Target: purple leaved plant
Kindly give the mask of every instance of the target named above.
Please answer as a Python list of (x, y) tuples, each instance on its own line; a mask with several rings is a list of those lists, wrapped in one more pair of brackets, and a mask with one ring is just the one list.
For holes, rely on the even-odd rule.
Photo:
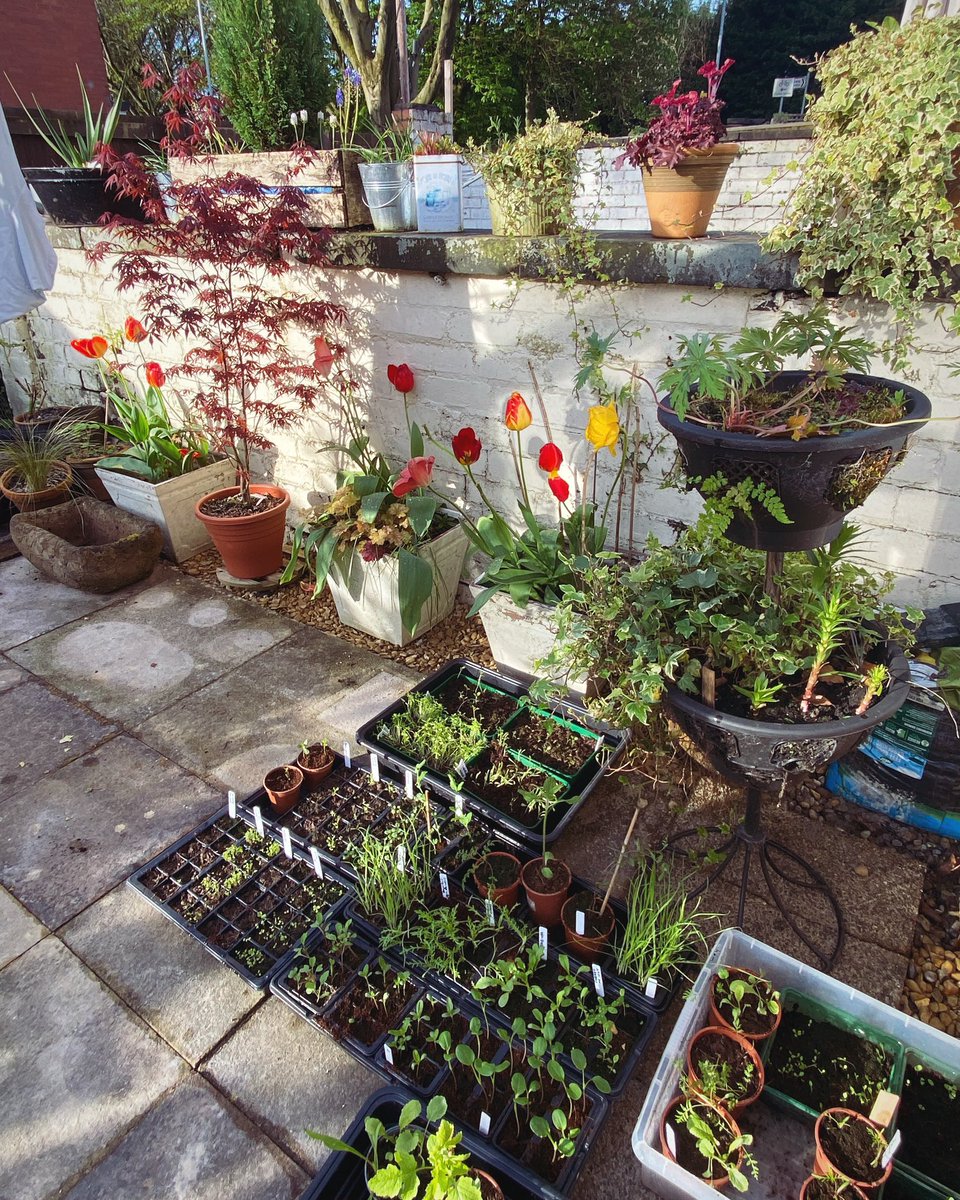
[(652, 103), (661, 110), (661, 115), (655, 119), (645, 133), (627, 143), (623, 154), (616, 159), (615, 167), (622, 167), (624, 162), (650, 170), (654, 167), (675, 168), (691, 150), (709, 150), (725, 136), (725, 127), (719, 114), (725, 103), (717, 98), (717, 93), (721, 79), (735, 61), (728, 58), (719, 68), (715, 61), (708, 62), (697, 73), (707, 79), (707, 91), (703, 93), (694, 90), (678, 95), (677, 90), (681, 81), (675, 80), (669, 92), (655, 98)]

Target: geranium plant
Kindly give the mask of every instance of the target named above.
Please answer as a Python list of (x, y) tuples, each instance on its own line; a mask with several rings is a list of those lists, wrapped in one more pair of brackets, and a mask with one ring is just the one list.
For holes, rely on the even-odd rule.
[(721, 79), (735, 62), (728, 57), (720, 67), (712, 60), (699, 69), (698, 74), (708, 80), (706, 93), (695, 90), (679, 93), (680, 79), (675, 80), (669, 91), (653, 99), (652, 104), (660, 109), (660, 114), (643, 134), (627, 143), (625, 150), (615, 161), (615, 166), (620, 167), (625, 163), (648, 170), (654, 167), (675, 168), (690, 152), (710, 149), (721, 141), (726, 131), (721, 116), (725, 103), (717, 97)]

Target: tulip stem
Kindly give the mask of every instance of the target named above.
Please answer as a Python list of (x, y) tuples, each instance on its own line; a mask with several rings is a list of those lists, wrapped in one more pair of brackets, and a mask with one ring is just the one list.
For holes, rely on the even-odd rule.
[(519, 466), (519, 476), (525, 507), (530, 511), (530, 502), (525, 478), (525, 474), (523, 464), (523, 456), (519, 430), (516, 431), (517, 445), (517, 455)]

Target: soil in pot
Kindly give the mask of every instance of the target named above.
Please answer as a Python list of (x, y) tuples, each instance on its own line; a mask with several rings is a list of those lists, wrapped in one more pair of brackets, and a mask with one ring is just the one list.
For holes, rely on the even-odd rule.
[[(510, 1077), (515, 1071), (522, 1070), (525, 1062), (525, 1053), (517, 1047), (510, 1047), (507, 1053), (512, 1062), (510, 1067), (485, 1080), (481, 1088), (471, 1069), (455, 1059), (450, 1065), (450, 1071), (438, 1092), (447, 1099), (449, 1112), (470, 1128), (478, 1129), (482, 1113), (488, 1113), (493, 1127), (500, 1113), (511, 1101)], [(480, 1034), (479, 1038), (470, 1037), (469, 1044), (480, 1059), (492, 1063), (505, 1043), (493, 1035)]]
[(416, 989), (408, 973), (399, 973), (382, 958), (371, 965), (368, 977), (359, 976), (322, 1020), (323, 1025), (334, 1037), (347, 1038), (368, 1046), (395, 1026)]
[(818, 1124), (818, 1134), (821, 1151), (835, 1170), (856, 1182), (868, 1184), (878, 1184), (886, 1172), (879, 1161), (886, 1142), (876, 1127), (866, 1120), (859, 1120), (840, 1114), (828, 1114), (823, 1115)]
[[(759, 997), (746, 993), (739, 1007), (739, 1027), (735, 1024), (733, 1006), (729, 997), (725, 995), (725, 982), (715, 975), (711, 984), (710, 999), (711, 1023), (727, 1027), (751, 1040), (761, 1040), (769, 1036), (779, 1023), (779, 1013), (773, 1014), (760, 1010)], [(769, 982), (748, 972), (726, 967), (727, 974), (731, 979), (741, 978), (749, 980), (753, 987), (763, 991), (764, 998), (768, 1001), (776, 990)]]
[(488, 734), (496, 733), (516, 711), (516, 702), (514, 698), (480, 685), (468, 676), (460, 675), (450, 680), (434, 693), (447, 710), (468, 720), (476, 719)]
[(842, 1178), (832, 1178), (814, 1175), (806, 1181), (801, 1192), (801, 1200), (863, 1200), (864, 1193)]
[(298, 768), (291, 766), (280, 766), (267, 773), (264, 778), (264, 785), (271, 805), (274, 811), (279, 814), (285, 813), (298, 801), (303, 781), (303, 774)]
[(503, 1200), (504, 1193), (498, 1182), (490, 1175), (484, 1171), (474, 1168), (470, 1173), (473, 1179), (478, 1183), (482, 1200)]
[(795, 724), (811, 724), (853, 717), (866, 691), (860, 679), (839, 678), (835, 681), (828, 681), (821, 677), (817, 684), (817, 695), (823, 699), (812, 704), (806, 714), (799, 707), (807, 682), (806, 672), (798, 676), (777, 679), (785, 685), (777, 700), (755, 711), (751, 707), (749, 699), (736, 690), (735, 682), (729, 680), (716, 687), (716, 708), (725, 714), (768, 723)]
[(897, 1126), (904, 1136), (899, 1160), (934, 1180), (954, 1194), (960, 1195), (960, 1157), (957, 1146), (960, 1133), (960, 1087), (949, 1082), (936, 1072), (908, 1062)]
[(307, 789), (316, 788), (332, 771), (336, 760), (333, 751), (321, 743), (317, 743), (308, 747), (306, 752), (301, 751), (296, 761), (296, 765), (304, 775), (304, 784)]
[(510, 906), (516, 902), (519, 894), (521, 863), (515, 856), (502, 851), (495, 851), (479, 860), (472, 875), (481, 898), (490, 897), (494, 903)]
[[(299, 953), (286, 976), (285, 983), (288, 989), (311, 1007), (322, 1007), (341, 988), (362, 963), (364, 954), (353, 945), (345, 947), (342, 953), (331, 958), (323, 944)], [(313, 966), (309, 959), (315, 960)]]
[(581, 734), (556, 720), (537, 713), (529, 712), (520, 716), (507, 732), (510, 747), (550, 769), (569, 776), (575, 775), (586, 763), (593, 753), (595, 738)]
[[(692, 1084), (700, 1089), (705, 1081), (717, 1083), (717, 1101), (734, 1110), (758, 1098), (763, 1085), (763, 1067), (756, 1052), (748, 1048), (749, 1044), (719, 1030), (708, 1030), (699, 1033), (692, 1041), (688, 1057), (688, 1066)], [(737, 1099), (731, 1104), (726, 1104), (726, 1096), (733, 1096)]]
[[(669, 1124), (675, 1134), (676, 1153), (673, 1160), (697, 1178), (710, 1180), (710, 1169), (707, 1164), (707, 1159), (699, 1152), (697, 1139), (686, 1126), (675, 1119), (678, 1102), (669, 1107), (665, 1116), (664, 1127)], [(697, 1113), (714, 1132), (721, 1147), (729, 1145), (735, 1136), (730, 1120), (725, 1117), (723, 1113), (711, 1105), (694, 1102)], [(661, 1132), (662, 1149), (666, 1149), (663, 1132)], [(715, 1166), (714, 1170), (722, 1169)]]
[[(615, 925), (615, 914), (609, 906), (601, 915), (596, 896), (581, 893), (568, 898), (563, 906), (562, 917), (567, 944), (574, 954), (588, 962), (597, 962), (608, 947)], [(577, 932), (578, 914), (582, 914), (582, 930)]]
[(562, 911), (572, 880), (572, 874), (566, 864), (552, 856), (546, 865), (541, 857), (524, 864), (521, 874), (521, 879), (532, 914), (538, 924), (550, 927), (560, 924)]
[[(579, 1001), (577, 1011), (560, 1037), (568, 1052), (576, 1047), (582, 1050), (587, 1060), (587, 1073), (604, 1079), (614, 1086), (627, 1063), (631, 1049), (644, 1031), (646, 1020), (623, 1002), (618, 1011), (611, 1015), (609, 1011), (603, 1016), (603, 1028), (598, 1024), (589, 1024), (587, 1018), (599, 1000), (593, 992)], [(606, 1004), (613, 1003), (608, 993)]]
[(265, 512), (277, 507), (284, 503), (283, 497), (261, 493), (255, 494), (249, 501), (244, 502), (239, 493), (233, 495), (216, 497), (199, 505), (200, 510), (207, 516), (231, 518), (244, 517)]

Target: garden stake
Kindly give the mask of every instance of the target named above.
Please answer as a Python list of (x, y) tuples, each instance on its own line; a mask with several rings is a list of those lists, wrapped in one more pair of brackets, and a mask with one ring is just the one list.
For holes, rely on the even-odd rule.
[(640, 810), (638, 805), (635, 810), (619, 852), (617, 860), (604, 896), (599, 915), (603, 915), (607, 907), (612, 890), (620, 869), (636, 823), (638, 819)]

